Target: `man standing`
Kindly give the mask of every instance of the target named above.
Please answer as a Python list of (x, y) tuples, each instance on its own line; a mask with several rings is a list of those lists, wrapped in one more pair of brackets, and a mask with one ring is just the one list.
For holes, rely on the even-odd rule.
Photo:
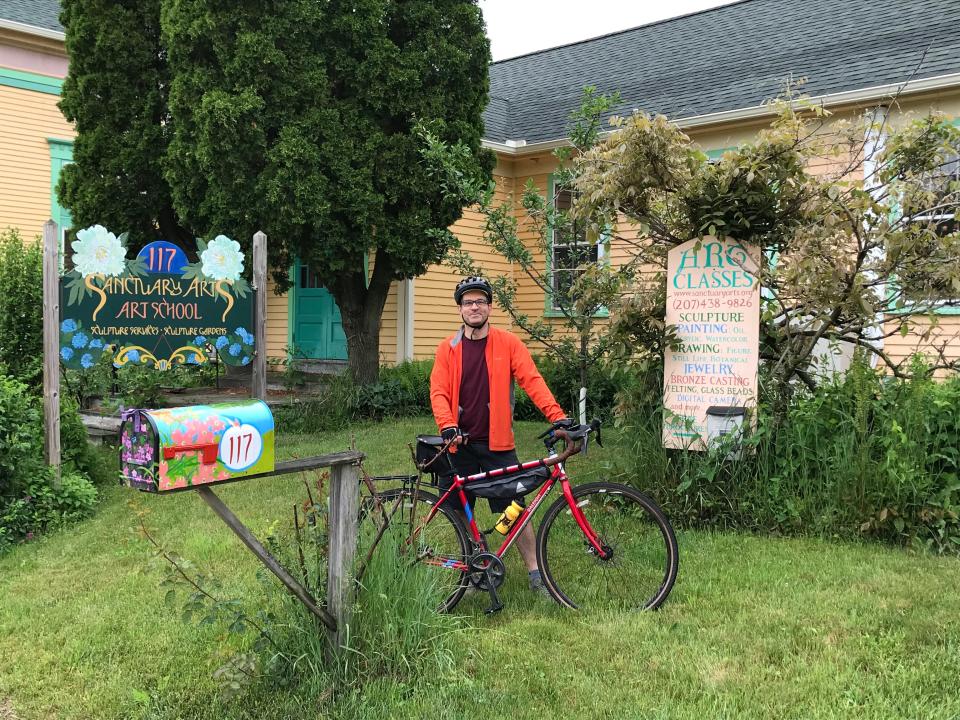
[[(436, 422), (445, 441), (453, 439), (456, 451), (450, 456), (457, 474), (464, 476), (518, 463), (512, 426), (514, 398), (513, 381), (517, 382), (550, 422), (569, 422), (538, 371), (526, 346), (511, 333), (489, 326), (493, 288), (484, 278), (468, 276), (457, 285), (454, 294), (464, 325), (438, 346), (431, 378), (431, 405)], [(531, 590), (547, 595), (537, 563), (533, 530), (529, 523), (516, 538), (516, 544), (529, 572)], [(500, 514), (515, 500), (522, 505), (522, 497), (489, 500), (491, 511)], [(441, 477), (441, 486), (449, 488), (453, 476)], [(476, 497), (466, 492), (472, 508)]]

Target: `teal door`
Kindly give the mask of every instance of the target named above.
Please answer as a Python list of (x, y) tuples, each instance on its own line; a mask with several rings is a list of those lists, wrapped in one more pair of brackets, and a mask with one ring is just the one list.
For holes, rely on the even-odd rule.
[(295, 285), (294, 290), (293, 344), (300, 356), (312, 359), (324, 359), (347, 360), (346, 338), (343, 330), (340, 311), (330, 293), (318, 283), (316, 274), (308, 267), (297, 261), (294, 268)]

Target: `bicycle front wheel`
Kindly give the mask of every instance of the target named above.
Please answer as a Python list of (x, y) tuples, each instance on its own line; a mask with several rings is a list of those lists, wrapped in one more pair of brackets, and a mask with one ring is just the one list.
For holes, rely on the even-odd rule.
[(678, 547), (672, 527), (661, 509), (648, 497), (630, 486), (599, 481), (572, 488), (575, 504), (598, 537), (604, 549), (603, 557), (586, 538), (565, 497), (558, 498), (548, 510), (539, 529), (537, 540), (537, 558), (545, 584), (558, 602), (573, 609), (625, 611), (658, 608), (670, 593), (678, 573)]
[(378, 529), (386, 516), (393, 531), (385, 533), (376, 552), (385, 551), (384, 545), (393, 544), (401, 560), (411, 566), (416, 565), (429, 569), (429, 573), (425, 573), (429, 596), (435, 597), (438, 610), (443, 613), (451, 610), (461, 599), (469, 584), (466, 568), (471, 545), (468, 534), (457, 514), (443, 504), (428, 524), (426, 520), (439, 499), (433, 494), (420, 490), (397, 488), (379, 494), (379, 508), (373, 498), (366, 498), (361, 509), (361, 519), (368, 516)]

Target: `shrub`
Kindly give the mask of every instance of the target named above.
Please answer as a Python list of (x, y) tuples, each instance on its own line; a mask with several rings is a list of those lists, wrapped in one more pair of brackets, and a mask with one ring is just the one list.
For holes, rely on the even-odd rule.
[[(563, 409), (573, 417), (577, 417), (580, 387), (579, 371), (574, 367), (562, 365), (549, 356), (535, 357), (535, 362), (546, 383)], [(603, 363), (598, 363), (589, 368), (587, 383), (588, 392), (587, 407), (588, 418), (598, 417), (603, 418), (610, 416), (617, 392), (623, 380), (618, 378), (614, 367)], [(523, 420), (543, 420), (543, 416), (525, 393), (518, 388), (514, 417)]]
[(42, 410), (39, 398), (31, 393), (27, 385), (12, 377), (0, 376), (0, 501), (21, 494), (30, 482), (38, 477), (45, 476), (46, 470), (43, 460), (43, 423)]
[(97, 500), (97, 490), (84, 475), (74, 472), (63, 472), (60, 481), (60, 487), (55, 489), (52, 484), (52, 473), (45, 467), (42, 473), (32, 478), (22, 496), (0, 508), (0, 552), (19, 542), (30, 540), (36, 535), (62, 526), (68, 523), (88, 517), (92, 512)]
[(164, 386), (170, 379), (165, 380), (164, 372), (159, 371), (151, 366), (131, 363), (119, 368), (117, 375), (117, 381), (121, 399), (125, 407), (144, 408), (156, 408), (160, 403)]
[(781, 534), (815, 534), (846, 537), (865, 537), (943, 552), (960, 552), (960, 393), (960, 377), (938, 384), (915, 365), (916, 380), (900, 380), (881, 377), (867, 366), (857, 362), (849, 371), (811, 393), (796, 393), (784, 422), (775, 428), (762, 404), (757, 429), (745, 439), (741, 460), (728, 461), (726, 447), (707, 453), (665, 450), (661, 443), (662, 408), (658, 405), (632, 407), (621, 419), (632, 447), (622, 473), (627, 480), (651, 492), (677, 524), (698, 527), (715, 527)]
[(351, 422), (368, 419), (380, 420), (390, 418), (430, 414), (429, 381), (433, 361), (409, 361), (390, 367), (381, 367), (378, 383), (358, 386), (346, 375), (329, 377), (320, 392), (308, 399), (275, 408), (276, 426), (284, 432), (318, 432), (341, 427)]
[(42, 250), (39, 243), (24, 243), (17, 230), (11, 230), (0, 233), (0, 364), (22, 381), (33, 387), (39, 387), (42, 382), (42, 314), (43, 301), (42, 290)]

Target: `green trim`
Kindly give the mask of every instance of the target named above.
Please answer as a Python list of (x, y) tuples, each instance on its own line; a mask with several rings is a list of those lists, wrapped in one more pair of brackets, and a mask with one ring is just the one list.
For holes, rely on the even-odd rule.
[(704, 150), (704, 152), (707, 156), (708, 160), (712, 161), (719, 160), (722, 156), (722, 155), (728, 151), (737, 149), (737, 146), (729, 146), (727, 147), (709, 150)]
[(0, 68), (0, 85), (55, 95), (61, 95), (63, 79), (6, 68)]
[(51, 217), (57, 225), (61, 240), (60, 255), (62, 265), (65, 253), (64, 240), (64, 230), (71, 227), (73, 222), (70, 212), (60, 205), (57, 193), (57, 186), (62, 168), (73, 162), (73, 141), (56, 138), (47, 138), (51, 159), (50, 184), (50, 199)]
[(53, 158), (63, 160), (68, 162), (72, 162), (74, 140), (61, 139), (61, 138), (48, 137), (46, 139), (50, 147), (51, 154)]
[(287, 336), (287, 353), (290, 355), (295, 355), (294, 333), (295, 323), (295, 296), (297, 285), (297, 279), (296, 269), (299, 262), (296, 258), (291, 265), (289, 271), (289, 278), (291, 282), (291, 286), (287, 293), (288, 299), (288, 310), (287, 323), (288, 327)]

